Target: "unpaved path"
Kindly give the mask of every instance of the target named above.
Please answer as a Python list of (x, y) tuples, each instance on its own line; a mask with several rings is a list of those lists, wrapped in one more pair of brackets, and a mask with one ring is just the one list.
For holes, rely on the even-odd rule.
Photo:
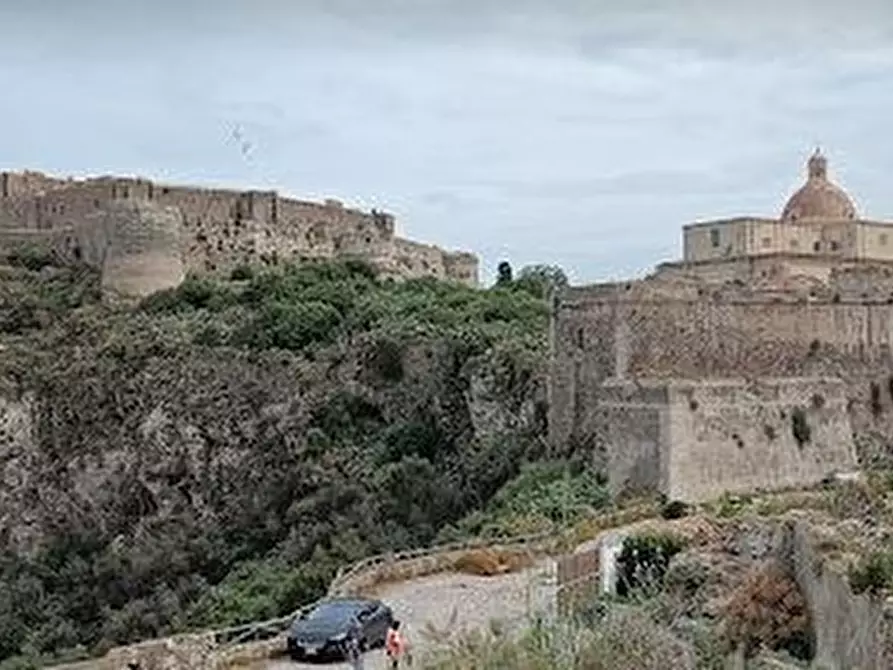
[[(441, 573), (409, 581), (380, 586), (374, 595), (392, 607), (396, 616), (405, 626), (408, 638), (417, 655), (436, 646), (441, 635), (431, 635), (429, 631), (458, 630), (485, 627), (493, 620), (499, 620), (510, 626), (516, 626), (525, 622), (530, 615), (550, 608), (554, 597), (554, 587), (550, 581), (552, 561), (546, 560), (527, 570), (499, 576), (484, 577), (455, 573)], [(350, 667), (347, 663), (317, 664), (296, 663), (289, 660), (267, 661), (255, 667), (259, 670), (345, 669)], [(384, 651), (376, 650), (366, 654), (365, 670), (385, 670)]]

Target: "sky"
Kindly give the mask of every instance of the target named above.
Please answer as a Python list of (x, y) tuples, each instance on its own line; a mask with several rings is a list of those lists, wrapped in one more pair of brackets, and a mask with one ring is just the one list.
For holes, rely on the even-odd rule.
[[(818, 143), (828, 156), (831, 176), (851, 192), (863, 217), (893, 220), (893, 4), (888, 0), (747, 0), (650, 0), (277, 0), (127, 0), (0, 0), (0, 169), (36, 169), (65, 175), (123, 174), (179, 183), (270, 189), (305, 199), (339, 198), (349, 205), (393, 211), (402, 236), (480, 254), (483, 280), (490, 281), (498, 262), (560, 264), (576, 284), (638, 275), (681, 254), (681, 226), (697, 220), (740, 215), (777, 216), (789, 194), (803, 181), (805, 160)], [(234, 134), (252, 145), (246, 156)]]

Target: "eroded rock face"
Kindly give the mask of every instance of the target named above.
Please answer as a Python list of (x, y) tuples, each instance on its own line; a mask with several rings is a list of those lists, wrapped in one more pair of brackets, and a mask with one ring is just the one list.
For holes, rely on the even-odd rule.
[(3, 543), (17, 553), (28, 554), (32, 552), (39, 535), (38, 523), (39, 513), (34, 504), (38, 500), (35, 474), (38, 468), (38, 456), (34, 439), (34, 394), (27, 394), (19, 398), (10, 393), (11, 398), (0, 395), (0, 537)]
[[(469, 371), (469, 385), (466, 396), (471, 421), (477, 436), (483, 440), (512, 431), (545, 431), (546, 402), (545, 389), (545, 379), (528, 373), (504, 369), (495, 362), (488, 364), (476, 364)], [(510, 383), (506, 383), (505, 375), (516, 375)]]
[[(489, 358), (458, 371), (451, 370), (448, 352), (435, 349), (429, 353), (420, 348), (407, 358), (400, 381), (375, 380), (362, 356), (326, 357), (312, 363), (272, 354), (261, 360), (232, 353), (190, 352), (178, 357), (151, 357), (134, 372), (109, 361), (79, 360), (48, 386), (19, 395), (0, 392), (0, 533), (5, 546), (20, 554), (30, 553), (60, 527), (94, 528), (101, 536), (137, 537), (140, 527), (151, 535), (170, 519), (190, 519), (189, 526), (220, 523), (223, 516), (243, 512), (255, 489), (269, 487), (286, 472), (294, 487), (306, 487), (308, 495), (319, 487), (318, 477), (296, 465), (316, 458), (308, 437), (314, 413), (340, 392), (362, 399), (378, 414), (376, 421), (383, 426), (408, 421), (412, 412), (422, 410), (447, 432), (468, 443), (544, 430), (540, 406), (545, 392), (539, 376), (511, 383)], [(358, 477), (367, 477), (369, 464), (362, 457), (355, 460)], [(297, 488), (288, 494), (299, 499), (303, 493)]]

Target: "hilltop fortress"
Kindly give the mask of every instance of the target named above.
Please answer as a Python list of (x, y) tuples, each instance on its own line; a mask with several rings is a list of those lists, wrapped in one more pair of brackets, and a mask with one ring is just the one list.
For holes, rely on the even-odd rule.
[(576, 444), (592, 450), (607, 468), (614, 492), (656, 491), (680, 500), (704, 500), (721, 494), (813, 484), (835, 472), (848, 471), (869, 460), (890, 460), (893, 429), (893, 223), (861, 218), (852, 199), (829, 178), (827, 159), (818, 151), (808, 159), (805, 185), (791, 196), (778, 219), (745, 217), (696, 223), (683, 228), (683, 259), (660, 265), (645, 279), (569, 288), (553, 296), (551, 325), (550, 438), (556, 444)]
[(473, 253), (455, 252), (397, 237), (394, 216), (374, 210), (369, 213), (343, 207), (337, 200), (314, 203), (279, 196), (275, 191), (239, 191), (163, 185), (141, 178), (98, 177), (81, 180), (54, 178), (38, 172), (1, 172), (0, 177), (0, 252), (7, 253), (24, 244), (53, 250), (61, 259), (86, 263), (102, 269), (103, 288), (107, 293), (136, 297), (179, 284), (187, 273), (207, 274), (226, 273), (244, 263), (274, 264), (292, 259), (361, 258), (376, 266), (385, 277), (404, 278), (433, 276), (477, 286), (479, 261)]

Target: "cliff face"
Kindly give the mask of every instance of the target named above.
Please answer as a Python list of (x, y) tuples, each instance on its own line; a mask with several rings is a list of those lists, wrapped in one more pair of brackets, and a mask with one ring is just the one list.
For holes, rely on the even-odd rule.
[[(497, 378), (500, 362), (484, 357), (463, 371), (443, 353), (420, 374), (409, 368), (402, 383), (381, 385), (362, 352), (354, 351), (342, 361), (325, 360), (312, 363), (274, 355), (255, 357), (232, 351), (165, 352), (132, 366), (63, 350), (56, 353), (63, 359), (38, 388), (8, 389), (0, 401), (0, 455), (3, 465), (1, 535), (16, 552), (34, 553), (61, 527), (93, 528), (113, 537), (183, 514), (205, 520), (223, 513), (221, 505), (245, 508), (228, 494), (248, 500), (286, 484), (295, 500), (323, 486), (307, 463), (321, 455), (349, 482), (361, 486), (381, 464), (375, 451), (362, 449), (377, 438), (393, 442), (402, 425), (412, 434), (401, 447), (436, 459), (462, 445), (542, 433), (543, 380), (534, 374), (513, 388)], [(342, 432), (371, 431), (357, 441), (343, 443)]]
[[(507, 292), (491, 293), (429, 283), (402, 285), (379, 284), (346, 271), (357, 301), (393, 316), (415, 304), (411, 328), (390, 320), (380, 328), (339, 304), (339, 329), (304, 333), (307, 324), (329, 323), (323, 300), (285, 300), (271, 277), (256, 277), (238, 289), (190, 282), (130, 312), (84, 300), (76, 309), (47, 312), (38, 303), (35, 318), (8, 330), (0, 359), (0, 573), (5, 596), (0, 596), (0, 658), (24, 651), (46, 652), (83, 644), (104, 646), (199, 625), (230, 622), (289, 609), (315, 595), (339, 564), (374, 552), (432, 541), (438, 531), (486, 501), (533, 454), (545, 427), (541, 331), (546, 316), (537, 299)], [(474, 328), (467, 317), (429, 329), (417, 309), (443, 309), (450, 300), (493, 312), (485, 328)], [(343, 297), (346, 288), (301, 276), (302, 291)], [(240, 590), (244, 586), (276, 591), (252, 600)], [(269, 346), (268, 333), (278, 333), (280, 346)]]

